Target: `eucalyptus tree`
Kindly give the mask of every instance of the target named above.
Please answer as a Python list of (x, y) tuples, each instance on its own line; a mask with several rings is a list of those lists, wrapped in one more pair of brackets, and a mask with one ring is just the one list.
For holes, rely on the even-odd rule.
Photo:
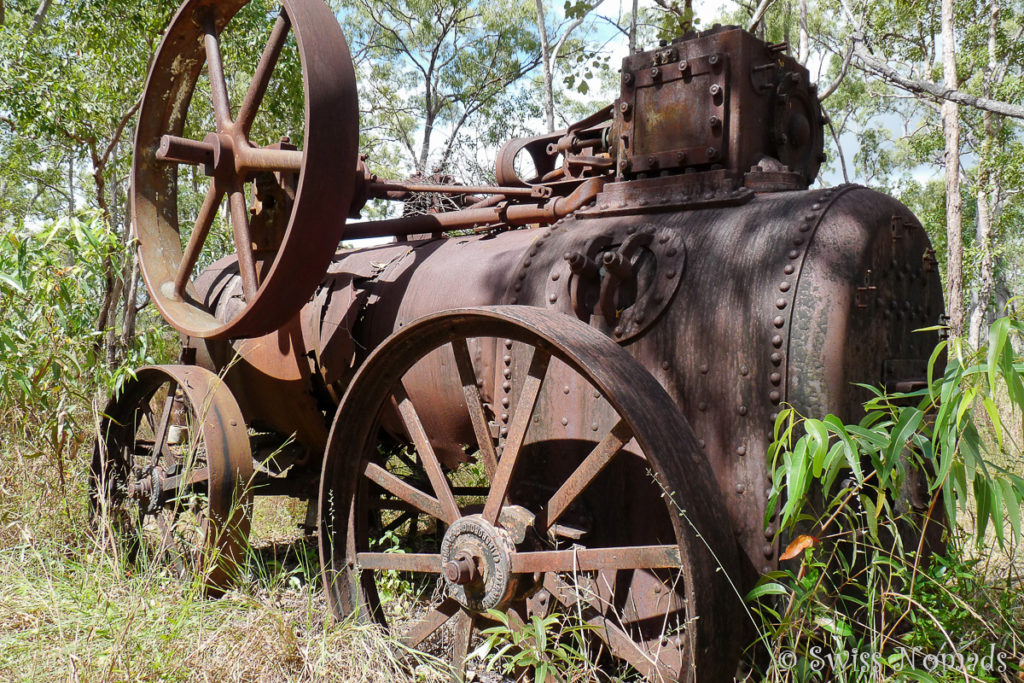
[(373, 161), (379, 158), (392, 161), (392, 172), (410, 171), (424, 175), (450, 168), (464, 130), (472, 123), (476, 138), (485, 143), (498, 141), (534, 112), (524, 112), (520, 98), (525, 78), (541, 61), (533, 3), (528, 0), (472, 0), (358, 0), (338, 13), (357, 63), (362, 129), (373, 133), (363, 138)]

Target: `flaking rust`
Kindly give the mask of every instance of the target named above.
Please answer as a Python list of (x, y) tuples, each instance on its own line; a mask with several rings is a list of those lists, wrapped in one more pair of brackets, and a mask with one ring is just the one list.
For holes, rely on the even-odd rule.
[[(911, 331), (938, 322), (943, 312), (942, 287), (927, 237), (910, 211), (891, 198), (858, 186), (809, 189), (823, 163), (824, 117), (807, 70), (785, 53), (736, 27), (717, 26), (624, 58), (618, 99), (562, 132), (509, 141), (498, 153), (495, 186), (463, 186), (443, 172), (405, 183), (372, 176), (358, 153), (354, 78), (345, 39), (321, 0), (286, 0), (245, 100), (232, 107), (213, 89), (218, 128), (197, 141), (180, 137), (203, 61), (215, 57), (221, 30), (244, 3), (187, 1), (158, 51), (143, 102), (133, 172), (133, 226), (150, 295), (200, 367), (221, 374), (248, 429), (256, 495), (290, 495), (311, 501), (306, 527), (319, 530), (328, 597), (338, 617), (360, 608), (380, 617), (369, 585), (381, 571), (411, 572), (442, 583), (437, 604), (406, 631), (405, 644), (415, 648), (443, 626), (453, 629), (451, 659), (460, 669), (489, 606), (523, 618), (555, 609), (582, 614), (612, 655), (654, 680), (728, 680), (749, 637), (740, 598), (760, 574), (779, 567), (780, 539), (763, 522), (771, 483), (765, 457), (779, 409), (856, 420), (865, 396), (857, 383), (919, 387), (936, 334)], [(248, 139), (248, 117), (258, 108), (288, 31), (298, 32), (307, 103), (304, 141), (257, 147)], [(195, 163), (211, 177), (209, 196), (232, 203), (233, 250), (192, 274), (219, 203), (209, 202), (187, 241), (178, 232), (176, 163)], [(370, 198), (407, 202), (418, 214), (342, 227)], [(234, 472), (210, 470), (203, 482), (160, 470), (159, 481), (187, 493), (210, 485), (238, 486)], [(342, 238), (384, 235), (404, 244), (337, 251)], [(372, 531), (400, 536), (406, 553), (380, 552)], [(209, 414), (206, 426), (237, 435), (220, 414)], [(538, 174), (524, 178), (516, 171), (524, 154)]]

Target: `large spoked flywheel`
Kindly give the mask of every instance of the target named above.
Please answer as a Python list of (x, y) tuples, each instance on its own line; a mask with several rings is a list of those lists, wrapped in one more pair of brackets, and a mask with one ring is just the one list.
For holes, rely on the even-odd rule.
[[(602, 656), (629, 665), (652, 680), (726, 680), (738, 655), (741, 600), (728, 581), (736, 576), (737, 552), (715, 480), (684, 417), (660, 385), (637, 361), (602, 333), (564, 315), (530, 307), (489, 307), (447, 311), (411, 323), (376, 349), (352, 381), (335, 419), (321, 480), (320, 539), (328, 598), (336, 614), (372, 615), (410, 646), (449, 659), (459, 678), (484, 664), (467, 657), (481, 642), (480, 631), (494, 625), (492, 609), (512, 615), (512, 623), (555, 612), (585, 621)], [(463, 419), (472, 425), (459, 453), (445, 448), (444, 421)], [(406, 447), (379, 448), (383, 430), (409, 443)], [(396, 584), (415, 597), (395, 600)]]
[[(132, 223), (146, 285), (161, 314), (181, 333), (203, 338), (236, 338), (258, 336), (279, 328), (301, 308), (322, 278), (340, 240), (349, 208), (357, 163), (358, 115), (354, 73), (347, 45), (336, 18), (322, 0), (285, 0), (268, 15), (257, 3), (247, 9), (248, 0), (186, 0), (174, 18), (153, 61), (141, 107), (132, 168)], [(261, 110), (274, 107), (264, 99), (282, 66), (301, 66), (304, 117), (259, 143), (252, 140)], [(206, 307), (193, 282), (195, 267), (233, 252), (242, 283), (242, 305), (233, 307), (231, 319), (219, 319)], [(269, 39), (251, 74), (244, 64), (229, 64), (222, 43), (234, 17), (239, 22), (245, 8), (245, 22), (266, 22)], [(182, 166), (194, 166), (191, 195), (206, 197), (186, 207)], [(297, 87), (298, 74), (289, 73), (290, 87)], [(302, 130), (294, 142), (286, 135)]]

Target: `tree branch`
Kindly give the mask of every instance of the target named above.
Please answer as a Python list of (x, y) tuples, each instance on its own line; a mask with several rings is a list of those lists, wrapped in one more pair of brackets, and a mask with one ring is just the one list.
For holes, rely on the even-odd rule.
[(41, 28), (52, 3), (52, 0), (42, 0), (34, 16), (28, 32), (31, 35)]
[(985, 97), (971, 95), (955, 88), (950, 88), (938, 83), (905, 77), (881, 60), (877, 59), (868, 51), (863, 33), (858, 33), (853, 36), (853, 54), (863, 66), (865, 70), (875, 73), (894, 85), (910, 92), (930, 97), (940, 101), (948, 101), (1024, 120), (1024, 106), (1009, 103)]
[(823, 101), (834, 93), (845, 78), (846, 74), (854, 52), (852, 41), (848, 48), (842, 64), (840, 72), (837, 76), (824, 91), (819, 96), (819, 102)]
[(99, 159), (101, 166), (105, 166), (113, 150), (120, 140), (125, 128), (131, 119), (141, 106), (141, 98), (131, 106), (118, 123), (112, 136), (106, 148)]
[(774, 0), (761, 0), (754, 13), (746, 30), (749, 32), (753, 32), (764, 16), (767, 10)]

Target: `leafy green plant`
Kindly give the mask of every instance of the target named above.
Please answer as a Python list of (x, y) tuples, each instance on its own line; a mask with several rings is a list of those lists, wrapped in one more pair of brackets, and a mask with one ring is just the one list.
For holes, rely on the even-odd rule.
[(572, 678), (572, 673), (586, 667), (588, 662), (585, 634), (591, 627), (582, 623), (574, 623), (570, 617), (556, 613), (545, 616), (534, 615), (525, 623), (516, 614), (490, 609), (487, 614), (498, 624), (482, 631), (485, 638), (484, 643), (474, 654), (486, 660), (488, 670), (498, 667), (508, 674), (523, 669), (531, 672), (534, 681), (563, 680)]
[[(408, 600), (415, 597), (416, 591), (413, 583), (401, 573), (395, 570), (384, 570), (379, 573), (377, 580), (377, 588), (382, 600), (386, 602)], [(402, 545), (403, 541), (394, 531), (388, 530), (372, 544), (383, 549), (388, 553), (406, 553)]]
[[(122, 351), (124, 365), (111, 367), (104, 352), (104, 340), (110, 331), (97, 325), (105, 287), (105, 262), (112, 261), (119, 272), (127, 268), (130, 253), (98, 213), (48, 223), (35, 230), (8, 230), (0, 233), (0, 307), (5, 315), (0, 330), (0, 421), (4, 426), (0, 456), (23, 464), (24, 474), (11, 479), (8, 494), (0, 498), (0, 533), (20, 519), (63, 519), (74, 527), (72, 502), (85, 490), (82, 478), (73, 475), (83, 469), (83, 457), (89, 457), (97, 413), (137, 365), (170, 360), (171, 338), (166, 331), (151, 324), (152, 311), (141, 312), (139, 331)], [(59, 505), (53, 504), (50, 474), (55, 472)]]
[(1024, 607), (1011, 577), (993, 580), (984, 566), (997, 549), (1015, 549), (1021, 538), (1020, 506), (1024, 496), (1024, 479), (1010, 468), (1020, 452), (1018, 425), (1024, 409), (1024, 362), (1015, 351), (1024, 339), (1024, 320), (1010, 316), (994, 323), (987, 346), (975, 351), (955, 337), (941, 342), (930, 357), (929, 374), (948, 356), (945, 371), (919, 391), (891, 395), (873, 388), (859, 424), (845, 424), (835, 416), (807, 419), (789, 408), (779, 415), (768, 457), (774, 480), (765, 518), (767, 528), (778, 514), (778, 533), (790, 543), (781, 559), (801, 559), (798, 567), (767, 574), (747, 596), (760, 618), (760, 648), (768, 653), (760, 667), (768, 680), (884, 680), (891, 677), (919, 680), (995, 680), (1019, 664), (1024, 646)]

